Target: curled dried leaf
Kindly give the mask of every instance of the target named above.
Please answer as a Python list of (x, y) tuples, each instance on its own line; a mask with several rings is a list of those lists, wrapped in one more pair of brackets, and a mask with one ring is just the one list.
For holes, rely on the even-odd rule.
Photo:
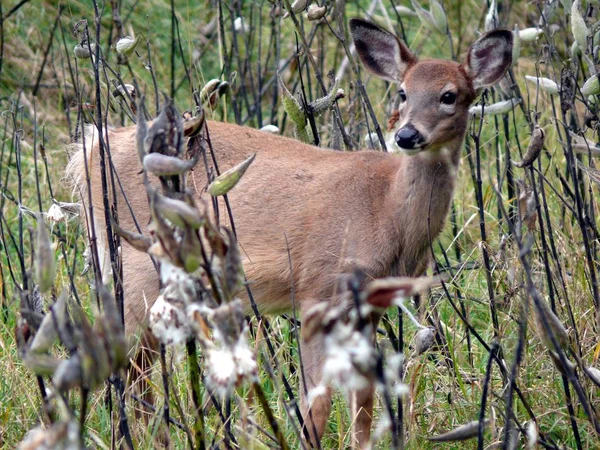
[(37, 214), (36, 250), (35, 267), (36, 282), (39, 287), (41, 293), (45, 292), (53, 286), (56, 273), (55, 259), (49, 232), (46, 227), (45, 223), (41, 214)]
[(205, 123), (205, 115), (203, 110), (199, 115), (188, 119), (184, 121), (183, 126), (184, 136), (189, 137), (193, 137), (197, 135), (201, 131), (203, 126)]
[(540, 154), (543, 148), (545, 139), (545, 134), (543, 130), (540, 126), (536, 124), (534, 128), (526, 154), (524, 156), (522, 161), (513, 163), (516, 167), (522, 168), (527, 167), (533, 164)]
[(142, 234), (137, 233), (128, 231), (124, 229), (117, 223), (111, 218), (111, 223), (113, 228), (116, 233), (134, 248), (139, 251), (143, 252), (147, 252), (152, 244), (151, 238)]
[(433, 277), (421, 277), (417, 278), (405, 277), (393, 277), (378, 279), (368, 284), (362, 295), (366, 302), (374, 306), (382, 308), (386, 308), (392, 305), (395, 297), (411, 297), (426, 290), (435, 285), (439, 284), (442, 279), (438, 276)]
[[(470, 422), (460, 426), (446, 433), (435, 436), (428, 436), (427, 440), (435, 442), (445, 442), (464, 441), (476, 437), (478, 433), (479, 429), (479, 420), (474, 420)], [(485, 419), (484, 423), (484, 427), (490, 423), (489, 419)]]

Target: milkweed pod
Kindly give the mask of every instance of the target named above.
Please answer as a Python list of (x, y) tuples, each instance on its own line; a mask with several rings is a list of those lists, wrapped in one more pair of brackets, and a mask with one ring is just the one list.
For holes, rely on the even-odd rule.
[(526, 80), (538, 86), (543, 91), (550, 94), (559, 94), (559, 88), (558, 84), (549, 78), (529, 76), (525, 76)]
[(253, 161), (256, 155), (254, 152), (251, 156), (241, 163), (223, 173), (210, 183), (206, 191), (211, 195), (214, 196), (224, 195), (237, 185), (237, 184)]
[(134, 51), (140, 40), (139, 34), (135, 39), (129, 36), (126, 36), (120, 39), (116, 44), (116, 50), (118, 54), (122, 55), (127, 56), (131, 55)]
[(543, 34), (543, 30), (540, 28), (525, 28), (527, 29), (520, 30), (519, 33), (519, 39), (524, 42), (528, 42), (535, 41), (537, 38)]
[(521, 47), (520, 42), (520, 34), (519, 29), (517, 24), (515, 24), (513, 35), (512, 59), (512, 65), (516, 65), (519, 57), (520, 57), (520, 51)]
[(581, 89), (582, 94), (586, 96), (594, 95), (600, 93), (600, 82), (597, 75), (593, 75), (585, 82)]
[(574, 38), (580, 48), (587, 54), (587, 41), (588, 29), (585, 22), (581, 12), (581, 4), (580, 0), (575, 0), (572, 5), (571, 10), (571, 30)]

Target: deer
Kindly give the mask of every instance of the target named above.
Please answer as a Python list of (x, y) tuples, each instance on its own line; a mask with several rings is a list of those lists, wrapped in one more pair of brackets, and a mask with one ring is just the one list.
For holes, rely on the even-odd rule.
[[(358, 268), (371, 280), (392, 276), (418, 277), (425, 272), (429, 263), (431, 243), (442, 231), (452, 200), (469, 118), (468, 109), (484, 89), (497, 83), (507, 72), (512, 60), (512, 32), (499, 28), (481, 36), (471, 46), (463, 63), (435, 58), (419, 60), (399, 38), (373, 23), (360, 19), (351, 19), (349, 27), (359, 59), (368, 71), (378, 77), (398, 85), (399, 105), (394, 139), (398, 152), (364, 151), (338, 151), (311, 146), (290, 138), (228, 123), (207, 121), (215, 157), (222, 170), (235, 166), (255, 152), (256, 158), (239, 183), (228, 195), (243, 259), (244, 270), (261, 313), (275, 314), (291, 310), (292, 284), (301, 319), (319, 302), (336, 302), (336, 279)], [(129, 203), (127, 207), (119, 191), (119, 220), (122, 228), (134, 229), (133, 210), (139, 224), (146, 224), (151, 219), (136, 149), (136, 127), (125, 127), (108, 132), (113, 166)], [(124, 315), (126, 334), (132, 334), (146, 326), (148, 311), (159, 294), (158, 275), (150, 258), (124, 243), (121, 250), (125, 302)], [(79, 189), (83, 194), (87, 185), (83, 180), (87, 164), (95, 222), (102, 225), (104, 216), (97, 138), (85, 155), (81, 149), (72, 159), (68, 170), (73, 178), (79, 178)], [(332, 392), (329, 387), (308, 406), (305, 393), (301, 388), (301, 408), (312, 444), (323, 436), (331, 409)], [(356, 393), (352, 445), (364, 449), (369, 445), (375, 389), (370, 387)], [(318, 334), (300, 342), (305, 385), (309, 391), (321, 383), (323, 364), (323, 340)], [(209, 180), (203, 168), (192, 172), (190, 186), (201, 199)]]

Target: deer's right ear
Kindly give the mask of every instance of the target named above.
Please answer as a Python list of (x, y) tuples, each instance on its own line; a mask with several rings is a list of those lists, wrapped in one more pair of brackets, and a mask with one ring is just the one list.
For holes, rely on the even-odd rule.
[(359, 19), (352, 19), (349, 24), (352, 37), (359, 57), (365, 67), (376, 75), (389, 81), (400, 82), (403, 78), (406, 71), (410, 66), (417, 62), (417, 58), (411, 53), (407, 46), (391, 33), (369, 22)]

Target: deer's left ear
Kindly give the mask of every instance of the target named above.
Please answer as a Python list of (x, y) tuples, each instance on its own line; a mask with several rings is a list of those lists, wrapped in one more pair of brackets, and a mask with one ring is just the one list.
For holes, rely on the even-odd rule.
[(350, 22), (350, 30), (359, 58), (367, 69), (376, 75), (389, 81), (396, 82), (401, 82), (408, 68), (412, 65), (416, 63), (417, 59), (411, 52), (405, 44), (394, 35), (374, 24), (360, 19), (352, 19)]
[(471, 47), (468, 54), (467, 60), (463, 65), (466, 71), (472, 79), (473, 88), (477, 91), (483, 88), (491, 86), (498, 82), (504, 75), (512, 63), (512, 57), (513, 35), (511, 31), (501, 29), (497, 29), (486, 34), (479, 38)]

